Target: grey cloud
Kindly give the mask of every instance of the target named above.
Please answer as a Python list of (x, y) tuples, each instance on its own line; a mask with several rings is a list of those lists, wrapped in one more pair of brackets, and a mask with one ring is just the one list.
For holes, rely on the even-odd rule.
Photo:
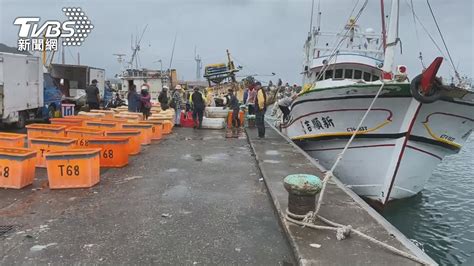
[[(118, 72), (119, 66), (112, 54), (120, 52), (130, 54), (130, 35), (141, 31), (145, 25), (149, 25), (141, 46), (140, 58), (143, 66), (150, 68), (159, 68), (159, 64), (152, 62), (162, 58), (166, 68), (169, 63), (173, 39), (177, 33), (177, 40), (173, 66), (177, 68), (180, 78), (195, 79), (194, 47), (196, 46), (205, 64), (220, 62), (225, 60), (225, 50), (230, 49), (237, 62), (245, 67), (241, 74), (266, 74), (274, 72), (284, 80), (300, 83), (301, 62), (303, 58), (302, 47), (309, 27), (311, 0), (219, 0), (131, 1), (116, 0), (96, 1), (87, 0), (77, 1), (48, 0), (44, 1), (26, 0), (0, 0), (0, 41), (12, 46), (16, 45), (18, 28), (11, 23), (18, 16), (36, 15), (46, 19), (57, 19), (62, 17), (61, 8), (65, 6), (80, 6), (86, 11), (95, 25), (95, 29), (81, 48), (71, 48), (66, 57), (69, 63), (77, 53), (81, 52), (81, 63), (105, 68), (109, 77)], [(473, 45), (472, 0), (431, 0), (434, 7), (455, 61), (462, 73), (474, 76), (472, 65), (473, 57)], [(411, 75), (420, 72), (418, 54), (421, 46), (426, 62), (430, 61), (439, 54), (420, 28), (421, 45), (417, 43), (410, 10), (406, 6), (407, 0), (402, 0), (402, 36), (404, 52), (396, 62), (408, 65)], [(338, 31), (343, 27), (356, 0), (322, 0), (322, 26), (324, 31)], [(373, 28), (380, 32), (380, 16), (378, 2), (372, 0), (361, 18), (360, 23), (362, 28)], [(433, 35), (440, 40), (427, 10), (425, 1), (415, 0), (416, 9), (420, 17)], [(443, 67), (443, 73), (449, 73), (447, 61)]]

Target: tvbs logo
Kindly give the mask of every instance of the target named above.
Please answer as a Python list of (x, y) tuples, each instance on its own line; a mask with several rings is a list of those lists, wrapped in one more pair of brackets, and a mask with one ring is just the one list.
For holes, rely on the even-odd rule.
[(81, 46), (94, 27), (89, 19), (81, 8), (66, 7), (62, 9), (68, 20), (62, 22), (55, 20), (48, 20), (41, 24), (39, 17), (19, 17), (15, 19), (14, 24), (20, 27), (18, 35), (18, 51), (58, 51), (58, 42), (61, 37), (63, 46)]

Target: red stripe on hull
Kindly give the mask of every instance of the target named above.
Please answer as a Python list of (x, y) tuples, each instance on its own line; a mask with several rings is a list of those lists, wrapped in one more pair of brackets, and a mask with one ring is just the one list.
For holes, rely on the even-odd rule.
[(421, 108), (422, 104), (420, 102), (419, 104), (415, 113), (415, 114), (410, 123), (410, 125), (406, 135), (404, 141), (397, 163), (396, 168), (392, 177), (392, 179), (388, 190), (387, 195), (383, 204), (387, 204), (388, 201), (393, 187), (396, 176), (398, 173), (400, 167), (401, 161), (403, 157), (405, 149), (407, 145), (409, 137), (410, 136), (414, 126), (414, 124)]
[(440, 160), (441, 160), (443, 159), (439, 156), (430, 152), (420, 149), (410, 145), (407, 145), (406, 147), (426, 154), (436, 158)]
[[(367, 148), (384, 147), (393, 147), (396, 145), (394, 144), (380, 144), (378, 145), (370, 145), (356, 146), (350, 147), (347, 149), (352, 149)], [(308, 151), (326, 151), (337, 150), (341, 150), (345, 148), (343, 147), (339, 147), (341, 148), (333, 148), (321, 149), (317, 149), (305, 150)]]

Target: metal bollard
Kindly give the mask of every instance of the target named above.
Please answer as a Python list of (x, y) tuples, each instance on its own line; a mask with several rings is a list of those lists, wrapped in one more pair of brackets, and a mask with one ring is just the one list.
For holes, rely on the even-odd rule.
[(289, 192), (288, 201), (288, 210), (292, 213), (298, 215), (304, 215), (311, 211), (315, 211), (315, 196), (321, 191), (322, 187), (322, 183), (319, 177), (313, 175), (303, 174), (296, 174), (285, 177), (284, 182), (284, 188)]

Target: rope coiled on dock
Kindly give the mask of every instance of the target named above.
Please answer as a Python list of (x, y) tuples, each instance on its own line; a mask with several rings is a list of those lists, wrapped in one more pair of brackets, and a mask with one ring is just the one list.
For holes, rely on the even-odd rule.
[(430, 264), (419, 258), (411, 254), (398, 249), (374, 238), (365, 234), (358, 230), (353, 229), (351, 225), (343, 225), (332, 221), (317, 214), (315, 216), (328, 225), (318, 225), (313, 222), (314, 212), (309, 212), (305, 215), (299, 215), (292, 213), (287, 209), (286, 210), (285, 219), (290, 222), (301, 226), (319, 230), (328, 230), (336, 232), (336, 238), (339, 240), (343, 240), (349, 237), (351, 233), (352, 233), (361, 237), (376, 245), (381, 247), (393, 253), (409, 259), (423, 265), (430, 265)]

